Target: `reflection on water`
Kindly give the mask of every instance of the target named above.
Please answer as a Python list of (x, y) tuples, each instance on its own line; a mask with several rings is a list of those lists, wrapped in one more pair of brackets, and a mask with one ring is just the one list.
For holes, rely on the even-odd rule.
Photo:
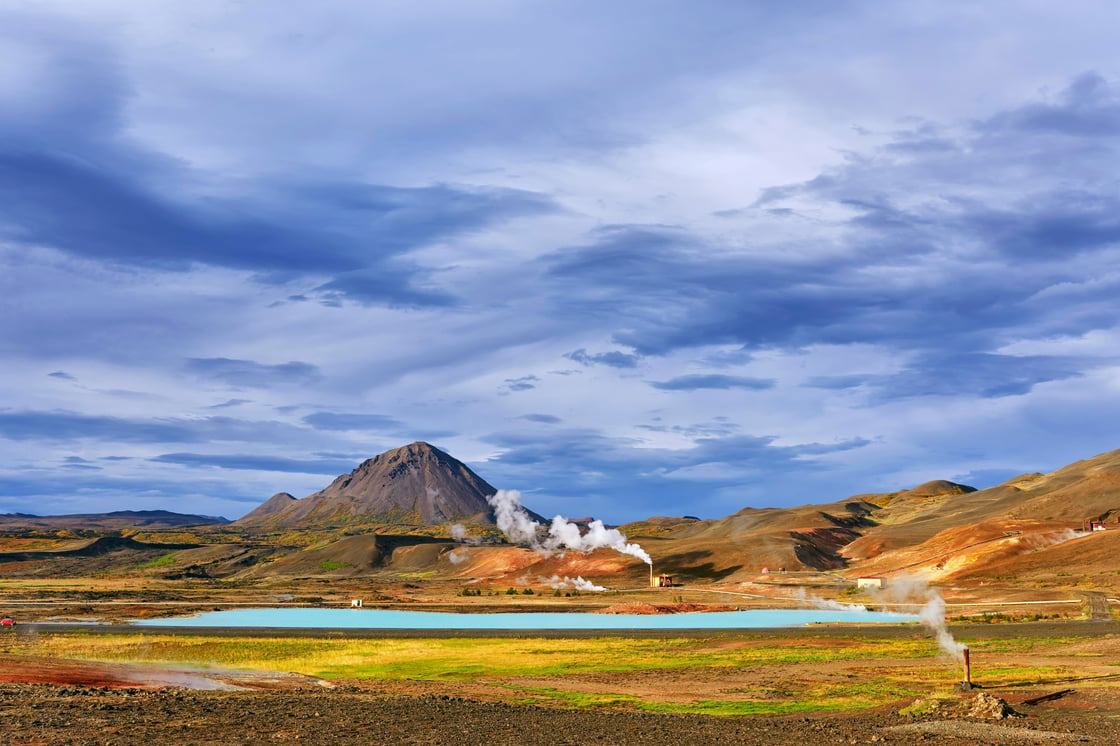
[(508, 629), (718, 629), (796, 627), (819, 623), (893, 623), (918, 621), (915, 615), (857, 610), (783, 609), (724, 612), (641, 615), (581, 613), (459, 613), (370, 609), (268, 608), (215, 611), (189, 617), (135, 620), (134, 624), (146, 626), (245, 627), (359, 629), (465, 629), (469, 630)]

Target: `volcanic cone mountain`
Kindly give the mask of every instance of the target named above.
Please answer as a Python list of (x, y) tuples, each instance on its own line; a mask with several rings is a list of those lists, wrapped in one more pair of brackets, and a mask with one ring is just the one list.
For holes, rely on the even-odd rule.
[(366, 460), (350, 473), (337, 478), (326, 488), (303, 499), (296, 499), (286, 493), (279, 493), (236, 522), (240, 525), (258, 525), (290, 527), (378, 522), (418, 525), (438, 524), (446, 521), (493, 522), (494, 517), (486, 498), (498, 491), (455, 458), (425, 442), (416, 442)]

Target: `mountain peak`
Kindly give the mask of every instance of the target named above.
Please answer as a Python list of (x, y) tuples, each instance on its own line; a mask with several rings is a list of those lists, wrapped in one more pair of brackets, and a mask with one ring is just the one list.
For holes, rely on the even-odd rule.
[(429, 443), (417, 441), (365, 460), (349, 473), (339, 476), (326, 488), (301, 500), (284, 500), (281, 492), (237, 522), (243, 524), (264, 523), (289, 526), (294, 525), (375, 521), (416, 524), (438, 524), (448, 520), (493, 522), (493, 513), (486, 499), (497, 491), (460, 461)]

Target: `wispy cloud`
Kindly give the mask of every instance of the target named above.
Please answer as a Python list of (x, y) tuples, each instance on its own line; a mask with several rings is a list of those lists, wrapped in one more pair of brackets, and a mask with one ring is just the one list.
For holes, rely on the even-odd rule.
[(223, 382), (231, 386), (266, 387), (278, 384), (313, 383), (322, 377), (317, 366), (309, 363), (296, 361), (276, 364), (264, 364), (250, 360), (222, 358), (194, 358), (186, 361), (184, 368), (188, 372), (198, 376)]
[(776, 380), (720, 374), (687, 374), (665, 381), (656, 381), (649, 384), (655, 388), (664, 391), (692, 391), (704, 389), (716, 389), (720, 390), (739, 389), (760, 391), (771, 388), (776, 384)]
[(170, 453), (159, 455), (151, 460), (158, 462), (181, 465), (191, 467), (211, 467), (223, 469), (263, 471), (268, 472), (303, 473), (335, 476), (353, 469), (355, 465), (352, 460), (328, 459), (294, 459), (270, 456), (185, 453)]

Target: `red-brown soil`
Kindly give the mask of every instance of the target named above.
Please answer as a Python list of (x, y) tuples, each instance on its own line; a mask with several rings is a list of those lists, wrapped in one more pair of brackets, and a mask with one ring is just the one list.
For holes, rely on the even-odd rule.
[(964, 720), (942, 714), (915, 718), (900, 715), (891, 707), (854, 714), (727, 718), (602, 711), (573, 711), (475, 700), (451, 695), (426, 694), (405, 696), (350, 687), (327, 690), (219, 691), (114, 689), (36, 684), (0, 684), (0, 736), (6, 743), (34, 746), (74, 744), (246, 744), (279, 743), (336, 744), (552, 744), (741, 744), (745, 746), (788, 744), (794, 739), (819, 745), (885, 743), (901, 746), (940, 744), (992, 744), (1044, 742), (1113, 744), (1120, 738), (1120, 724), (1107, 713), (1096, 711), (1059, 711), (1053, 708), (1022, 718), (998, 721)]

